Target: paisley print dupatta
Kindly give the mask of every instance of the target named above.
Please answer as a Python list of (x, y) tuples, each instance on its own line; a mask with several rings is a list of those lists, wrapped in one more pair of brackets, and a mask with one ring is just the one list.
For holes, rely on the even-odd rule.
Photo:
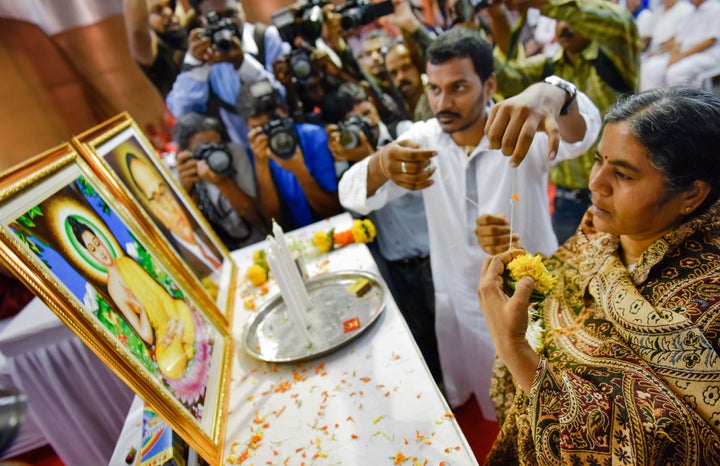
[(503, 426), (486, 464), (601, 465), (669, 464), (674, 465), (720, 464), (720, 202), (661, 238), (646, 250), (630, 272), (618, 258), (618, 237), (595, 231), (589, 211), (575, 236), (563, 245), (545, 264), (560, 280), (540, 309), (545, 331), (539, 364), (529, 397), (513, 385), (506, 369), (498, 363), (492, 390)]

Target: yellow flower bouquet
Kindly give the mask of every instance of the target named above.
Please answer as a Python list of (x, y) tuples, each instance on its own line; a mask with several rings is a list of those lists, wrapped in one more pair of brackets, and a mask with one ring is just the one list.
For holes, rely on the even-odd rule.
[(528, 253), (514, 257), (512, 261), (507, 264), (505, 271), (503, 275), (505, 288), (506, 293), (511, 296), (514, 292), (517, 283), (522, 277), (529, 276), (534, 279), (534, 289), (530, 297), (531, 302), (538, 302), (544, 300), (553, 288), (557, 282), (557, 277), (548, 272), (539, 254), (534, 256)]

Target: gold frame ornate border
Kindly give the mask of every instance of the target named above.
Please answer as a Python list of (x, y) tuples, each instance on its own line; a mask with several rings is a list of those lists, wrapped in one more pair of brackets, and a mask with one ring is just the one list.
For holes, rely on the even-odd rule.
[[(134, 120), (125, 112), (73, 138), (71, 142), (94, 171), (107, 183), (121, 202), (131, 206), (139, 213), (143, 221), (152, 224), (160, 235), (165, 237), (166, 241), (157, 242), (171, 249), (188, 274), (194, 277), (199, 288), (207, 291), (208, 296), (214, 303), (226, 327), (231, 323), (234, 306), (235, 283), (237, 279), (237, 267), (227, 249), (189, 196), (179, 184), (165, 164), (156, 153), (152, 145)], [(164, 226), (160, 217), (135, 183), (126, 164), (120, 160), (124, 153), (129, 156), (129, 152), (150, 165), (162, 179), (163, 183), (169, 188), (186, 220), (192, 227), (198, 238), (203, 237), (222, 258), (222, 267), (218, 276), (210, 281), (198, 267), (203, 267), (194, 258), (198, 255), (189, 251), (177, 241), (173, 241), (173, 235), (168, 226)]]
[[(62, 144), (0, 174), (0, 259), (27, 286), (112, 370), (144, 400), (201, 456), (211, 464), (218, 464), (222, 459), (233, 348), (233, 340), (227, 329), (200, 304), (204, 301), (202, 294), (172, 267), (174, 262), (136, 222), (134, 217), (70, 144)], [(183, 373), (169, 375), (158, 346), (159, 338), (149, 345), (123, 314), (121, 303), (127, 294), (111, 294), (111, 273), (109, 264), (104, 272), (105, 282), (99, 282), (92, 269), (93, 262), (78, 244), (80, 236), (68, 226), (70, 216), (92, 225), (109, 249), (120, 248), (113, 257), (126, 256), (133, 245), (146, 251), (144, 267), (140, 258), (129, 259), (131, 273), (119, 274), (132, 295), (155, 295), (156, 300), (175, 304), (158, 306), (173, 310), (173, 316), (190, 316), (192, 332), (181, 330), (183, 346), (192, 349), (173, 354), (173, 361), (183, 361)], [(168, 331), (158, 326), (157, 313), (153, 330), (155, 336), (168, 335)], [(155, 283), (150, 289), (141, 286), (149, 282)], [(123, 246), (119, 243), (128, 237), (130, 241)], [(154, 280), (147, 269), (157, 274)]]

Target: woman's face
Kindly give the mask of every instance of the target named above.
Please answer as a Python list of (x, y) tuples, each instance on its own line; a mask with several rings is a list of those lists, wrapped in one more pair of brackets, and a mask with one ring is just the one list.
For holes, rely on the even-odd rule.
[(666, 186), (664, 175), (651, 164), (647, 150), (639, 142), (632, 133), (629, 125), (625, 122), (607, 124), (597, 149), (595, 163), (591, 172), (589, 186), (592, 193), (592, 208), (594, 224), (598, 230), (630, 238), (635, 241), (651, 242), (662, 236), (680, 222), (685, 204), (683, 194), (670, 192)]
[(80, 235), (86, 248), (91, 255), (105, 266), (109, 266), (113, 264), (113, 259), (105, 245), (100, 241), (98, 237), (89, 231), (86, 230)]

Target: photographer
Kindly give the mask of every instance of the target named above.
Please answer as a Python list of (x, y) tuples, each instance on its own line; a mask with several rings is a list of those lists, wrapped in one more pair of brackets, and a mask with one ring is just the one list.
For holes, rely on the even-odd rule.
[(346, 36), (353, 30), (393, 11), (390, 1), (374, 3), (363, 0), (349, 0), (337, 6), (324, 0), (311, 0), (296, 3), (273, 13), (272, 22), (278, 29), (282, 38), (293, 46), (292, 51), (278, 59), (273, 67), (276, 78), (287, 88), (287, 103), (295, 119), (325, 124), (333, 122), (324, 115), (326, 92), (331, 92), (344, 82), (364, 83), (385, 121), (398, 120), (398, 107), (390, 95), (386, 95), (369, 74), (362, 68), (346, 40)]
[(334, 161), (327, 144), (327, 135), (321, 126), (308, 123), (296, 123), (288, 117), (286, 104), (278, 90), (272, 87), (268, 81), (263, 79), (249, 82), (241, 89), (237, 103), (238, 113), (247, 120), (250, 130), (248, 136), (254, 160), (256, 179), (259, 187), (258, 200), (266, 218), (274, 218), (287, 230), (295, 229), (342, 212), (337, 195), (337, 178), (335, 174)]
[(230, 251), (262, 240), (269, 231), (267, 219), (263, 218), (257, 203), (257, 191), (252, 164), (244, 148), (238, 144), (227, 144), (223, 135), (224, 131), (221, 124), (217, 119), (194, 113), (189, 113), (177, 119), (174, 127), (173, 138), (178, 145), (176, 175), (181, 185), (192, 197), (218, 236)]
[(241, 5), (236, 0), (204, 0), (194, 5), (198, 14), (198, 20), (203, 27), (194, 29), (190, 32), (188, 52), (185, 57), (183, 67), (167, 97), (167, 106), (177, 118), (191, 111), (219, 118), (223, 123), (232, 141), (248, 144), (247, 133), (247, 123), (236, 112), (235, 104), (238, 94), (244, 83), (265, 78), (284, 93), (284, 90), (269, 71), (249, 53), (243, 50), (242, 42), (244, 23)]
[[(369, 245), (371, 251), (436, 381), (440, 382), (442, 377), (439, 363), (434, 321), (434, 290), (429, 258), (429, 237), (422, 195), (418, 192), (409, 192), (367, 215), (377, 226), (376, 244)], [(393, 141), (412, 125), (412, 121), (404, 120), (386, 126), (382, 121), (377, 110), (361, 86), (347, 82), (341, 86), (331, 99), (333, 112), (342, 120), (339, 124), (326, 126), (329, 137), (329, 146), (337, 160), (356, 162), (374, 153), (381, 147)]]

